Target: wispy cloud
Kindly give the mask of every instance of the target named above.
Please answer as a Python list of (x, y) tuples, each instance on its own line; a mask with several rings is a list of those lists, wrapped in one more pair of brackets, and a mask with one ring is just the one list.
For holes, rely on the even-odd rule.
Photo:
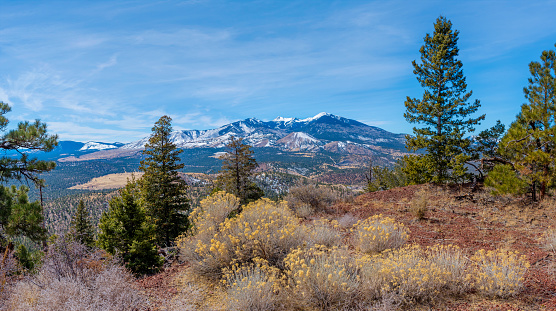
[(440, 13), (446, 15), (460, 31), (461, 58), (469, 81), (482, 82), (469, 86), (479, 94), (487, 94), (491, 108), (503, 104), (499, 98), (507, 100), (510, 86), (494, 87), (488, 77), (524, 60), (509, 57), (524, 48), (536, 49), (539, 42), (551, 41), (556, 31), (556, 22), (551, 15), (556, 7), (555, 2), (537, 1), (524, 3), (479, 1), (450, 2), (440, 1), (371, 1), (323, 2), (313, 6), (304, 1), (273, 2), (261, 1), (129, 1), (125, 2), (97, 1), (88, 3), (47, 1), (34, 4), (10, 2), (1, 6), (0, 18), (0, 100), (10, 102), (17, 118), (40, 118), (49, 123), (59, 124), (56, 129), (62, 137), (82, 137), (92, 135), (90, 139), (109, 139), (110, 135), (127, 142), (142, 132), (147, 136), (153, 123), (163, 114), (172, 115), (176, 129), (217, 127), (230, 121), (251, 117), (270, 120), (279, 115), (310, 116), (324, 110), (341, 115), (345, 112), (358, 119), (371, 120), (369, 124), (382, 125), (391, 130), (408, 132), (410, 127), (403, 118), (403, 102), (406, 96), (419, 96), (422, 92), (412, 73), (411, 61), (418, 58), (423, 36), (433, 31), (432, 25)]

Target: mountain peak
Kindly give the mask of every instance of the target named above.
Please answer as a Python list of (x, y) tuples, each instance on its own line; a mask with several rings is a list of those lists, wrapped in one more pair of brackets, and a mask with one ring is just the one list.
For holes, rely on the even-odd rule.
[(271, 121), (278, 122), (287, 122), (285, 123), (295, 120), (295, 118), (288, 118), (280, 117), (280, 116)]
[(326, 116), (335, 117), (335, 116), (326, 112), (322, 112), (312, 117), (300, 120), (300, 121), (305, 122), (310, 122), (319, 119), (324, 116)]

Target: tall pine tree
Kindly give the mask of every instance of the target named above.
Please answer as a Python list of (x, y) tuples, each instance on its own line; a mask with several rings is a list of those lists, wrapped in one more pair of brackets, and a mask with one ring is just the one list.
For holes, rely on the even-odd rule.
[(171, 140), (172, 125), (170, 116), (163, 116), (156, 122), (151, 135), (142, 154), (146, 156), (142, 162), (140, 168), (144, 173), (140, 181), (144, 201), (147, 211), (154, 221), (157, 228), (157, 241), (160, 246), (171, 246), (174, 242), (175, 238), (187, 230), (189, 224), (187, 213), (190, 207), (186, 192), (187, 186), (184, 180), (178, 175), (178, 170), (183, 168), (184, 164), (180, 163), (180, 153), (184, 150), (179, 150)]
[(226, 153), (222, 158), (223, 162), (221, 172), (217, 179), (217, 186), (229, 193), (233, 194), (240, 198), (241, 203), (244, 204), (258, 199), (263, 196), (263, 192), (251, 179), (258, 165), (253, 156), (253, 152), (249, 145), (243, 143), (242, 137), (238, 139), (232, 136), (229, 142), (226, 146)]
[(75, 214), (72, 219), (70, 233), (76, 240), (85, 245), (91, 247), (94, 245), (94, 228), (91, 222), (88, 211), (83, 201), (84, 200), (80, 200)]
[[(4, 115), (12, 110), (7, 103), (0, 101), (0, 132), (5, 132), (0, 138), (0, 150), (15, 152), (20, 157), (13, 157), (5, 154), (0, 157), (0, 183), (5, 183), (11, 180), (30, 180), (37, 186), (43, 187), (44, 183), (38, 176), (40, 173), (47, 172), (55, 168), (55, 161), (44, 161), (29, 157), (28, 153), (23, 153), (22, 149), (48, 152), (54, 149), (58, 142), (58, 136), (47, 134), (47, 125), (37, 120), (33, 122), (20, 122), (16, 128), (6, 132), (9, 121)], [(44, 227), (44, 219), (42, 213), (42, 206), (37, 202), (29, 202), (28, 195), (29, 188), (23, 185), (17, 189), (13, 186), (9, 187), (0, 184), (0, 240), (5, 240), (7, 235), (13, 236), (24, 235), (35, 241), (44, 241), (46, 237), (46, 231)]]
[(528, 79), (529, 85), (523, 89), (528, 103), (521, 106), (521, 112), (517, 115), (517, 119), (511, 124), (509, 130), (500, 142), (498, 152), (508, 161), (495, 167), (486, 180), (486, 184), (494, 187), (501, 193), (521, 193), (530, 191), (534, 201), (537, 201), (537, 191), (541, 199), (547, 194), (547, 190), (555, 184), (556, 180), (556, 122), (556, 54), (554, 50), (542, 51), (541, 62), (531, 62), (528, 67), (532, 77)]
[(100, 232), (99, 232), (97, 244), (111, 254), (118, 254), (122, 259), (127, 268), (137, 274), (142, 274), (156, 272), (162, 264), (163, 260), (158, 254), (156, 243), (156, 227), (144, 208), (141, 205), (141, 199), (140, 190), (135, 180), (130, 180), (124, 188), (120, 190), (119, 195), (110, 200), (109, 205), (109, 210), (102, 214), (99, 225)]
[(421, 99), (407, 97), (405, 104), (406, 110), (404, 116), (408, 122), (422, 125), (413, 128), (414, 136), (407, 135), (406, 147), (410, 150), (415, 151), (424, 149), (426, 153), (413, 158), (414, 163), (407, 168), (416, 167), (428, 169), (428, 173), (420, 176), (430, 176), (427, 181), (438, 183), (443, 183), (451, 181), (460, 181), (468, 176), (464, 163), (470, 159), (471, 139), (464, 137), (474, 130), (474, 126), (484, 119), (484, 115), (475, 118), (469, 117), (476, 112), (480, 106), (479, 100), (469, 103), (472, 92), (467, 92), (467, 86), (462, 68), (462, 62), (457, 59), (459, 52), (457, 45), (459, 31), (452, 30), (452, 23), (444, 17), (440, 16), (436, 21), (433, 36), (427, 34), (424, 39), (424, 45), (420, 48), (421, 58), (421, 65), (413, 61), (414, 72), (419, 82), (424, 89), (424, 93)]

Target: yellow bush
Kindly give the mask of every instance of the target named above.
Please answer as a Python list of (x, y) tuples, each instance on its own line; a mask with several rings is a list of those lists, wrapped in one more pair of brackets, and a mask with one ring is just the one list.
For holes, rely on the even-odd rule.
[(238, 209), (240, 203), (238, 198), (232, 194), (227, 193), (223, 191), (220, 191), (202, 200), (199, 207), (195, 208), (190, 214), (189, 218), (194, 228), (194, 234), (199, 231), (216, 229), (228, 217), (231, 212)]
[(354, 244), (359, 250), (365, 253), (379, 253), (387, 249), (393, 249), (398, 248), (404, 244), (408, 239), (409, 236), (403, 224), (395, 221), (394, 219), (380, 215), (376, 215), (363, 220), (361, 220), (356, 223), (352, 229), (354, 236)]
[(519, 256), (519, 252), (501, 250), (495, 251), (478, 250), (471, 259), (474, 263), (474, 273), (469, 275), (469, 278), (478, 292), (488, 296), (492, 296), (504, 298), (517, 295), (523, 287), (524, 274), (530, 266), (525, 256)]
[(427, 258), (437, 266), (444, 272), (444, 276), (446, 280), (446, 289), (455, 294), (462, 294), (469, 289), (470, 285), (467, 278), (468, 259), (464, 255), (460, 247), (456, 245), (435, 245), (427, 248)]
[(449, 280), (449, 273), (433, 260), (429, 260), (426, 256), (424, 250), (418, 245), (408, 245), (399, 249), (387, 251), (379, 262), (379, 274), (384, 284), (382, 290), (388, 292), (396, 292), (404, 302), (430, 300), (436, 297), (441, 293), (441, 289), (446, 285)]
[(272, 265), (282, 266), (282, 260), (290, 250), (302, 244), (306, 239), (306, 230), (299, 225), (299, 220), (288, 208), (286, 203), (277, 203), (263, 198), (244, 207), (242, 212), (236, 217), (228, 219), (218, 226), (217, 230), (209, 226), (205, 231), (199, 231), (197, 235), (191, 238), (182, 238), (178, 240), (178, 246), (184, 259), (190, 262), (193, 269), (197, 274), (206, 276), (215, 280), (220, 279), (222, 272), (222, 268), (229, 267), (235, 262), (247, 262), (254, 258), (259, 257), (266, 260)]
[(291, 252), (285, 259), (286, 273), (290, 282), (291, 294), (300, 307), (306, 308), (308, 306), (321, 310), (340, 309), (348, 308), (354, 304), (359, 297), (359, 292), (360, 280), (357, 267), (354, 260), (345, 250), (334, 247), (330, 249), (323, 246), (318, 245), (308, 249), (299, 248)]
[(246, 310), (276, 310), (280, 305), (280, 290), (283, 286), (284, 281), (280, 276), (280, 270), (274, 267), (269, 266), (265, 260), (255, 258), (252, 264), (240, 266), (236, 265), (224, 270), (224, 277), (223, 282), (227, 289), (226, 309), (243, 311)]

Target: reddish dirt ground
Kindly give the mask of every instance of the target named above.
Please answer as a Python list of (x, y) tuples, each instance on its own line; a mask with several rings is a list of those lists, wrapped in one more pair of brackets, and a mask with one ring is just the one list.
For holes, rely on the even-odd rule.
[[(464, 191), (442, 189), (426, 185), (399, 188), (360, 195), (350, 202), (338, 203), (328, 211), (317, 216), (340, 219), (346, 212), (360, 219), (379, 214), (391, 217), (405, 224), (411, 232), (409, 243), (416, 243), (424, 246), (436, 244), (454, 244), (460, 246), (470, 256), (478, 249), (494, 249), (505, 248), (518, 251), (527, 257), (531, 265), (525, 280), (525, 288), (521, 294), (513, 298), (501, 300), (484, 298), (471, 292), (461, 298), (435, 302), (433, 306), (420, 306), (425, 310), (556, 310), (556, 259), (552, 251), (543, 250), (541, 239), (547, 229), (554, 226), (556, 218), (556, 201), (550, 198), (541, 204), (532, 203), (524, 199), (515, 199), (491, 196), (483, 191), (469, 195)], [(172, 298), (178, 291), (172, 284), (173, 277), (187, 266), (183, 265), (172, 265), (162, 273), (137, 281), (155, 301)], [(426, 196), (428, 209), (424, 219), (418, 220), (411, 211), (411, 203), (415, 198)]]

